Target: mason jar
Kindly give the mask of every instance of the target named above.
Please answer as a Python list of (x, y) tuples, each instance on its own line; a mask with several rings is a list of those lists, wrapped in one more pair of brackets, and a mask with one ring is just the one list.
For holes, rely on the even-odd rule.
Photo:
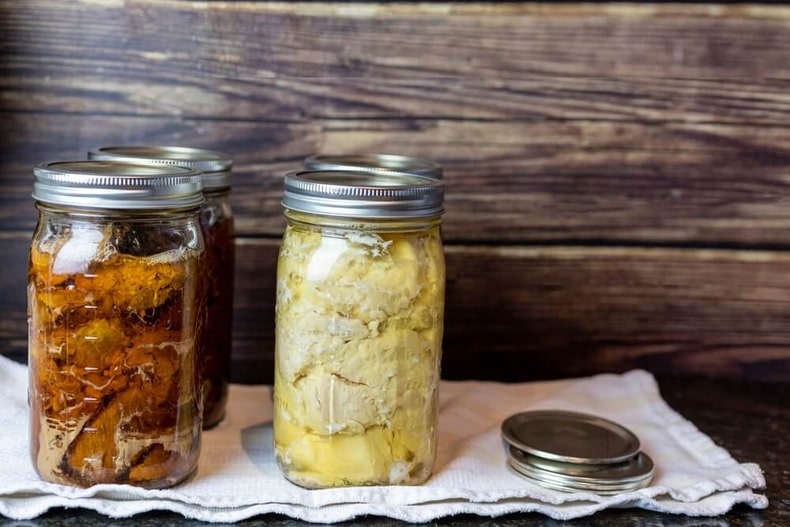
[(181, 165), (196, 169), (203, 173), (202, 181), (205, 201), (201, 209), (200, 220), (206, 247), (206, 274), (207, 326), (201, 345), (200, 359), (203, 397), (203, 428), (210, 429), (220, 423), (225, 416), (230, 378), (232, 340), (234, 275), (235, 269), (235, 234), (234, 217), (229, 198), (233, 180), (232, 159), (226, 154), (209, 150), (176, 146), (115, 146), (98, 148), (89, 152), (89, 158), (128, 162)]
[(277, 463), (286, 478), (300, 486), (311, 488), (364, 485), (411, 485), (423, 483), (431, 474), (436, 452), (437, 412), (445, 289), (445, 265), (439, 225), (443, 207), (443, 182), (409, 174), (330, 171), (307, 171), (286, 174), (283, 203), (287, 225), (282, 241), (277, 268), (274, 397), (274, 446)]
[(443, 179), (443, 165), (429, 159), (393, 154), (373, 154), (359, 154), (317, 155), (309, 157), (304, 160), (304, 166), (306, 170), (317, 171), (317, 170), (370, 171), (382, 170), (419, 175), (436, 179)]
[(51, 162), (34, 167), (33, 195), (39, 215), (29, 254), (28, 281), (30, 441), (33, 466), (44, 481), (84, 487), (103, 483), (121, 483), (151, 488), (169, 487), (187, 478), (197, 467), (201, 441), (201, 411), (197, 365), (198, 338), (203, 310), (204, 245), (198, 215), (203, 199), (200, 173), (188, 168), (95, 161)]

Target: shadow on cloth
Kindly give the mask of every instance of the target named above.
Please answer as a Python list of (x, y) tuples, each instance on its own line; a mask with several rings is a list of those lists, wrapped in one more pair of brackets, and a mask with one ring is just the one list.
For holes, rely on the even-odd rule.
[(273, 429), (272, 422), (268, 421), (241, 429), (241, 440), (242, 446), (245, 452), (254, 465), (259, 469), (267, 469), (271, 467), (274, 462), (273, 435)]

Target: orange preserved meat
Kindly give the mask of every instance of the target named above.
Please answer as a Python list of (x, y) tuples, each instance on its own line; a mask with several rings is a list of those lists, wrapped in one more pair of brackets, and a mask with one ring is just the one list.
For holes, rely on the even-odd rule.
[(196, 359), (201, 297), (201, 252), (177, 249), (138, 255), (125, 253), (117, 247), (107, 251), (117, 233), (111, 223), (104, 227), (95, 254), (80, 254), (81, 262), (65, 262), (63, 249), (68, 243), (34, 243), (30, 253), (29, 276), (31, 402), (36, 418), (31, 420), (35, 469), (48, 481), (85, 486), (101, 483), (127, 483), (155, 488), (168, 486), (187, 477), (197, 464), (201, 422)]

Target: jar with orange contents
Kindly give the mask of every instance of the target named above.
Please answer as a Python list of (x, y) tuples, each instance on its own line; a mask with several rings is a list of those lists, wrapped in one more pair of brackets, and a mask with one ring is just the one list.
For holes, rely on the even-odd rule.
[(204, 299), (204, 243), (198, 215), (203, 199), (199, 172), (183, 167), (133, 165), (99, 161), (52, 162), (35, 167), (33, 196), (40, 216), (30, 249), (28, 287), (31, 457), (38, 474), (47, 481), (80, 487), (104, 483), (124, 483), (150, 488), (167, 488), (187, 478), (197, 467), (201, 438), (201, 411), (197, 354)]

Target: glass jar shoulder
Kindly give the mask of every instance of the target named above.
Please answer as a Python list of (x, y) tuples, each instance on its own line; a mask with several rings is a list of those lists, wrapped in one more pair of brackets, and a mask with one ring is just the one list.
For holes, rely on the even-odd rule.
[[(434, 224), (403, 224), (394, 228), (390, 225), (371, 223), (317, 225), (289, 219), (280, 250), (280, 265), (292, 265), (305, 268), (301, 274), (309, 281), (326, 279), (337, 273), (347, 274), (354, 269), (359, 272), (372, 271), (378, 268), (397, 268), (405, 270), (427, 267), (434, 272), (443, 271), (444, 258), (439, 226)], [(421, 277), (428, 280), (443, 278), (429, 274)]]
[(89, 259), (101, 260), (116, 254), (121, 254), (138, 257), (153, 257), (178, 250), (183, 257), (204, 249), (204, 241), (199, 225), (197, 212), (166, 214), (87, 214), (63, 212), (40, 207), (39, 220), (32, 240), (33, 248), (48, 254), (55, 254), (64, 250), (78, 253), (82, 260)]

